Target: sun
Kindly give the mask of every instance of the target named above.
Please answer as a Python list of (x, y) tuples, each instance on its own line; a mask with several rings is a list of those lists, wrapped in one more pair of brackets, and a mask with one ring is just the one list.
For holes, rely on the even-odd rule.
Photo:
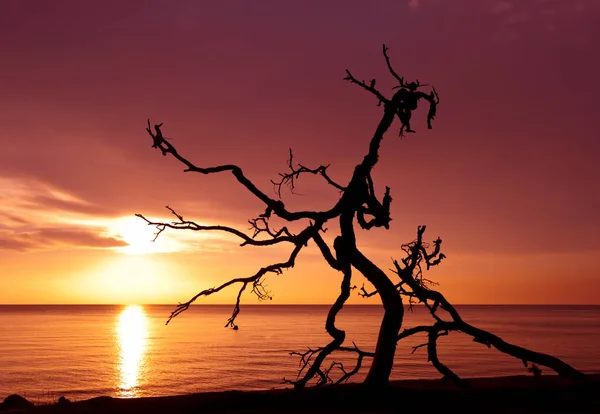
[[(101, 222), (106, 229), (104, 236), (114, 237), (123, 241), (128, 245), (112, 249), (122, 253), (133, 255), (142, 255), (152, 253), (173, 253), (185, 251), (195, 248), (199, 242), (203, 241), (210, 245), (216, 239), (220, 239), (218, 235), (199, 234), (196, 232), (185, 232), (173, 230), (162, 232), (159, 237), (156, 237), (157, 231), (156, 227), (148, 224), (144, 221), (137, 217), (131, 216), (125, 216)], [(159, 221), (169, 221), (169, 219), (156, 219)]]
[(125, 217), (117, 220), (110, 227), (110, 231), (129, 245), (117, 249), (121, 252), (129, 254), (141, 254), (156, 253), (162, 251), (163, 243), (159, 240), (154, 241), (156, 234), (155, 228), (134, 217)]

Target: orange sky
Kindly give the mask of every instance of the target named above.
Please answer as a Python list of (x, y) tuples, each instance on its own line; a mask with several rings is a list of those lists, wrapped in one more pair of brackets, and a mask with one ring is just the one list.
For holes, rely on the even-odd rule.
[[(398, 73), (435, 85), (442, 97), (433, 131), (426, 130), (424, 109), (414, 114), (415, 135), (399, 140), (396, 123), (384, 141), (374, 177), (380, 195), (387, 184), (392, 190), (392, 229), (359, 232), (359, 247), (384, 269), (392, 267), (391, 259), (400, 257), (400, 245), (413, 239), (418, 224), (427, 224), (428, 240), (441, 236), (447, 260), (429, 274), (454, 303), (600, 303), (600, 174), (599, 83), (600, 63), (593, 40), (599, 38), (597, 1), (520, 1), (466, 0), (458, 3), (435, 0), (408, 1), (280, 2), (226, 2), (208, 7), (194, 1), (106, 2), (95, 4), (70, 0), (49, 3), (41, 1), (6, 5), (0, 16), (0, 49), (3, 53), (0, 107), (0, 303), (175, 303), (232, 277), (250, 276), (263, 266), (288, 257), (290, 247), (240, 248), (237, 239), (220, 234), (164, 233), (156, 244), (151, 244), (152, 232), (134, 213), (167, 219), (166, 203), (191, 220), (243, 228), (265, 208), (227, 174), (211, 177), (183, 174), (180, 164), (150, 148), (151, 142), (144, 130), (146, 118), (165, 123), (163, 130), (179, 150), (199, 165), (238, 164), (263, 191), (270, 192), (270, 180), (283, 170), (290, 146), (300, 162), (309, 165), (331, 164), (330, 173), (339, 182), (347, 181), (355, 164), (361, 160), (382, 112), (369, 94), (341, 80), (347, 67), (360, 79), (375, 79), (389, 97), (392, 82), (379, 51), (385, 41)], [(313, 245), (302, 251), (293, 270), (266, 279), (276, 303), (331, 303), (337, 295), (341, 276), (327, 266)], [(340, 195), (315, 177), (302, 177), (297, 196), (283, 195), (289, 209), (327, 209)], [(234, 287), (203, 303), (230, 303), (237, 292)], [(330, 243), (335, 235), (334, 223), (325, 237)], [(257, 303), (248, 293), (245, 303)], [(354, 296), (349, 303), (366, 303)]]

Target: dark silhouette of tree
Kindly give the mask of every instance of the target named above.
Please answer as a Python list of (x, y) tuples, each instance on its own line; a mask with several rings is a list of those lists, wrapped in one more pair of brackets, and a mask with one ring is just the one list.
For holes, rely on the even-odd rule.
[[(405, 257), (393, 262), (395, 270), (389, 275), (365, 256), (356, 244), (355, 225), (367, 230), (380, 227), (389, 228), (390, 218), (391, 189), (387, 186), (380, 202), (375, 191), (371, 173), (378, 161), (380, 144), (396, 117), (401, 121), (400, 135), (413, 131), (410, 124), (411, 116), (421, 99), (430, 104), (427, 119), (428, 129), (436, 113), (439, 97), (433, 86), (429, 94), (417, 90), (424, 86), (418, 82), (407, 82), (393, 70), (384, 44), (383, 53), (389, 71), (400, 84), (390, 100), (375, 88), (376, 79), (367, 82), (358, 80), (347, 70), (345, 79), (374, 95), (383, 109), (382, 117), (369, 144), (368, 151), (361, 162), (355, 167), (350, 181), (345, 185), (338, 184), (327, 174), (328, 165), (311, 168), (295, 163), (291, 149), (288, 162), (290, 171), (280, 174), (280, 181), (273, 181), (277, 198), (270, 197), (256, 186), (237, 165), (221, 165), (209, 167), (200, 167), (183, 157), (163, 135), (160, 123), (152, 128), (149, 120), (147, 131), (153, 139), (153, 148), (158, 148), (164, 156), (171, 155), (186, 167), (185, 171), (208, 175), (229, 171), (237, 181), (265, 205), (265, 211), (249, 222), (253, 231), (251, 236), (237, 229), (221, 225), (204, 226), (185, 219), (173, 209), (167, 206), (175, 218), (173, 222), (156, 222), (137, 215), (157, 228), (156, 238), (166, 229), (227, 232), (241, 238), (241, 245), (266, 246), (283, 244), (291, 246), (287, 261), (266, 265), (250, 276), (232, 279), (219, 286), (199, 292), (186, 302), (178, 305), (168, 318), (167, 323), (186, 310), (200, 297), (212, 295), (231, 285), (239, 285), (239, 290), (232, 314), (225, 326), (237, 329), (235, 321), (239, 313), (242, 293), (248, 288), (261, 300), (271, 299), (270, 294), (263, 283), (265, 276), (270, 273), (281, 274), (284, 270), (294, 266), (298, 253), (309, 243), (315, 243), (328, 265), (343, 274), (339, 295), (328, 312), (325, 327), (332, 340), (323, 346), (293, 353), (301, 358), (300, 370), (295, 380), (285, 380), (300, 389), (313, 379), (317, 385), (344, 382), (359, 371), (365, 358), (372, 360), (364, 383), (376, 386), (388, 384), (398, 341), (416, 334), (426, 334), (426, 342), (414, 348), (426, 347), (429, 360), (443, 377), (465, 387), (466, 382), (440, 361), (437, 352), (437, 339), (455, 330), (471, 336), (473, 340), (517, 358), (527, 367), (529, 362), (548, 367), (561, 375), (575, 379), (586, 378), (583, 374), (557, 358), (507, 343), (497, 336), (466, 323), (453, 306), (434, 288), (436, 284), (424, 277), (423, 271), (440, 264), (445, 257), (441, 250), (442, 239), (435, 239), (432, 250), (423, 240), (425, 226), (419, 226), (415, 240), (402, 246)], [(352, 277), (355, 271), (364, 276), (374, 289), (369, 292), (364, 286), (358, 290), (359, 295), (366, 297), (379, 295), (384, 311), (374, 351), (366, 352), (353, 343), (351, 347), (345, 344), (346, 333), (336, 325), (336, 318), (353, 290)], [(328, 211), (289, 211), (280, 198), (284, 185), (294, 191), (296, 178), (304, 174), (319, 175), (342, 194), (339, 199)], [(418, 302), (427, 308), (432, 318), (432, 324), (401, 330), (404, 316), (403, 298), (408, 298), (409, 307)], [(300, 231), (294, 234), (285, 227), (276, 230), (270, 226), (270, 218), (274, 215), (288, 222), (301, 222), (307, 225)], [(349, 370), (340, 362), (325, 363), (334, 351), (356, 354), (356, 364)], [(320, 234), (325, 231), (325, 223), (339, 219), (340, 233), (335, 239), (331, 248)], [(440, 309), (450, 316), (440, 315)]]

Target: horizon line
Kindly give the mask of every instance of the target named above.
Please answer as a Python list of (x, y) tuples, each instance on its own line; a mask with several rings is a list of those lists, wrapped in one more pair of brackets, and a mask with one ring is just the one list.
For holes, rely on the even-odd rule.
[[(143, 306), (178, 306), (178, 304), (168, 303), (0, 303), (0, 306), (130, 306), (134, 305)], [(588, 303), (541, 303), (537, 304), (525, 303), (457, 303), (452, 306), (600, 306), (600, 304)], [(240, 304), (240, 306), (332, 306), (331, 304), (323, 303), (284, 303), (280, 304), (266, 303), (252, 303), (250, 304)], [(220, 304), (205, 304), (199, 303), (197, 304), (191, 304), (190, 307), (195, 306), (234, 306), (234, 304), (218, 303)], [(354, 303), (352, 304), (344, 304), (344, 306), (360, 306), (379, 307), (383, 304), (372, 304), (367, 303), (361, 304)], [(426, 306), (423, 304), (414, 304), (411, 306)], [(405, 307), (410, 306), (409, 304), (404, 304)]]

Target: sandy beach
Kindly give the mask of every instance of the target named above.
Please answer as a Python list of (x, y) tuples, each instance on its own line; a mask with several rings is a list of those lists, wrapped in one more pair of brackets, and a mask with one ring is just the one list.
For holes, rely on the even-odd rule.
[[(423, 413), (440, 411), (478, 413), (540, 413), (553, 412), (576, 413), (600, 413), (600, 375), (593, 375), (584, 383), (577, 383), (555, 376), (544, 376), (537, 378), (526, 376), (469, 379), (470, 388), (460, 389), (450, 384), (443, 384), (438, 380), (424, 380), (396, 381), (386, 388), (373, 389), (357, 384), (311, 388), (300, 391), (285, 389), (258, 391), (231, 391), (145, 398), (121, 399), (101, 396), (87, 400), (32, 407), (11, 412), (54, 413), (183, 413), (193, 412), (214, 413), (227, 413), (376, 412), (388, 413), (414, 410)], [(0, 405), (0, 411), (7, 410), (6, 406)]]

